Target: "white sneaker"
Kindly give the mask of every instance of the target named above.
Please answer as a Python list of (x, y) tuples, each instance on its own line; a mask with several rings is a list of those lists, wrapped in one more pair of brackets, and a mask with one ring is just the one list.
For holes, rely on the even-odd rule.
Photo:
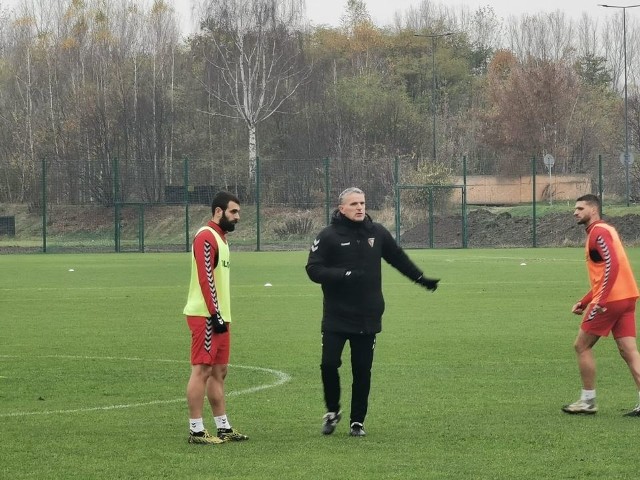
[(595, 399), (583, 400), (581, 399), (573, 403), (566, 405), (562, 407), (562, 411), (566, 413), (573, 414), (595, 414), (598, 410)]

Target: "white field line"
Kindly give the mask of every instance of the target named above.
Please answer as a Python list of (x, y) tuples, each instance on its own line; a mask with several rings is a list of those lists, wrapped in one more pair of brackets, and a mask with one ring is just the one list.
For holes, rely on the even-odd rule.
[[(127, 404), (110, 405), (99, 407), (84, 407), (72, 409), (68, 409), (28, 412), (16, 412), (0, 414), (0, 418), (15, 417), (21, 417), (39, 415), (47, 415), (80, 413), (98, 411), (105, 411), (132, 408), (136, 408), (153, 405), (160, 405), (186, 402), (186, 398), (177, 398), (179, 399), (159, 400)], [(261, 367), (228, 364), (231, 367), (264, 372), (274, 375), (276, 382), (259, 385), (236, 391), (227, 392), (225, 396), (235, 396), (254, 393), (264, 390), (282, 385), (291, 380), (291, 376), (284, 372), (272, 369)], [(146, 359), (134, 357), (100, 357), (84, 356), (62, 355), (39, 356), (39, 358), (62, 359), (95, 360), (128, 361), (137, 361), (161, 363), (187, 363), (181, 360), (159, 359)], [(0, 355), (0, 359), (19, 358), (19, 356), (13, 355)]]

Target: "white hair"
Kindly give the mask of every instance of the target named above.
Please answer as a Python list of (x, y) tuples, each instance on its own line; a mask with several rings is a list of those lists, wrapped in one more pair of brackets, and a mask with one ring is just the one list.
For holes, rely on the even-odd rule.
[(349, 187), (340, 193), (339, 198), (339, 205), (343, 204), (345, 197), (352, 194), (360, 194), (364, 195), (364, 193), (360, 188), (354, 187)]

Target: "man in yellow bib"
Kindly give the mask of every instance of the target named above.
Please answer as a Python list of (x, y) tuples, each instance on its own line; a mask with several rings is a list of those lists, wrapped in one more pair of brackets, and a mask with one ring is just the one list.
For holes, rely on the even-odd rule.
[[(574, 212), (578, 224), (585, 226), (587, 235), (585, 254), (591, 289), (571, 308), (574, 314), (584, 316), (574, 344), (581, 378), (583, 386), (580, 399), (562, 408), (564, 412), (571, 414), (595, 414), (597, 410), (595, 390), (596, 376), (596, 365), (593, 353), (593, 348), (600, 338), (612, 333), (620, 353), (630, 370), (640, 396), (640, 356), (636, 343), (636, 329), (635, 308), (639, 294), (636, 282), (624, 248), (615, 228), (600, 219), (600, 200), (596, 195), (588, 194), (577, 199)], [(630, 416), (640, 416), (640, 397), (637, 406), (625, 415)]]
[[(238, 198), (228, 192), (218, 192), (212, 202), (212, 218), (207, 224), (198, 230), (193, 241), (191, 259), (191, 277), (187, 303), (183, 311), (187, 318), (187, 322), (191, 332), (191, 372), (186, 391), (189, 414), (190, 432), (188, 442), (198, 444), (219, 444), (229, 441), (241, 441), (249, 438), (232, 428), (226, 413), (224, 390), (224, 382), (227, 374), (230, 351), (230, 326), (231, 320), (230, 297), (230, 257), (226, 234), (234, 230), (239, 218), (240, 207)], [(217, 428), (217, 435), (210, 435), (204, 427), (203, 419), (204, 399), (205, 393), (209, 401)]]

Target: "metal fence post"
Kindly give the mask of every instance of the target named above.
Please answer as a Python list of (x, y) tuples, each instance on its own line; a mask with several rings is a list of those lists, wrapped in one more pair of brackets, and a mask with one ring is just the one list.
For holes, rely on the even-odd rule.
[(145, 249), (144, 242), (144, 216), (145, 204), (138, 204), (138, 224), (139, 246), (139, 252), (144, 253)]
[(429, 248), (432, 249), (434, 248), (434, 216), (433, 212), (434, 206), (433, 194), (433, 190), (430, 186), (428, 189), (428, 210), (429, 232)]
[(189, 220), (189, 204), (190, 206), (189, 197), (189, 167), (188, 158), (185, 156), (183, 160), (184, 161), (183, 170), (184, 193), (185, 213), (185, 252), (189, 252), (190, 246), (190, 242), (189, 231), (190, 227)]
[(468, 248), (467, 231), (467, 157), (463, 155), (463, 179), (462, 202), (462, 248)]
[(325, 190), (325, 225), (329, 225), (330, 221), (330, 215), (331, 211), (330, 206), (330, 191), (331, 187), (330, 176), (330, 160), (327, 156), (324, 159), (324, 168)]
[(398, 157), (396, 155), (394, 166), (394, 193), (395, 201), (394, 203), (395, 207), (394, 211), (395, 223), (395, 232), (396, 242), (400, 244), (400, 190), (399, 186), (400, 184), (400, 162)]
[(119, 191), (119, 183), (118, 158), (114, 156), (113, 163), (114, 167), (113, 172), (113, 188), (114, 210), (114, 237), (115, 251), (116, 253), (120, 252), (120, 212)]
[(532, 243), (534, 248), (537, 247), (537, 241), (536, 218), (536, 159), (534, 155), (531, 159), (532, 163), (532, 216)]
[(42, 249), (43, 253), (47, 253), (47, 191), (46, 168), (46, 157), (42, 157), (42, 171), (41, 175), (42, 179), (42, 195), (41, 199), (42, 203)]
[(598, 156), (598, 170), (599, 174), (598, 181), (598, 192), (600, 200), (600, 214), (603, 214), (604, 201), (603, 190), (603, 169), (602, 156), (600, 153)]
[(261, 251), (261, 236), (260, 231), (261, 227), (260, 216), (260, 188), (261, 184), (260, 179), (261, 174), (260, 171), (260, 158), (256, 155), (256, 251)]

